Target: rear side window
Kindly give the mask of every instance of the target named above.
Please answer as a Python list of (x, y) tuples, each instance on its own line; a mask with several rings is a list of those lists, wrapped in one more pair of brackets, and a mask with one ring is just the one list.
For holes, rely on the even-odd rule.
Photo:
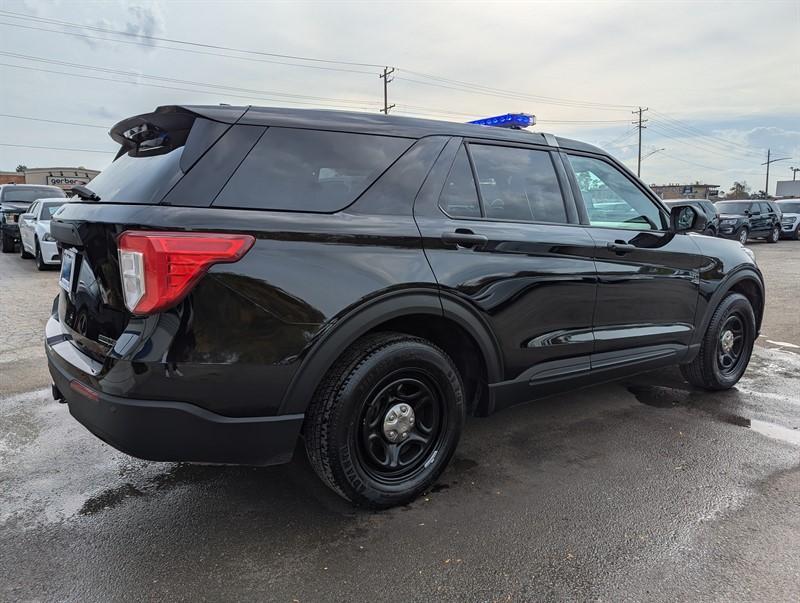
[(469, 147), (475, 166), (485, 216), (491, 219), (534, 222), (567, 223), (567, 218), (564, 203), (554, 166), (549, 152), (530, 149), (474, 144)]
[(272, 127), (267, 130), (217, 197), (213, 205), (226, 207), (315, 212), (331, 212), (343, 209), (359, 196), (396, 160), (412, 145), (411, 139), (350, 133)]

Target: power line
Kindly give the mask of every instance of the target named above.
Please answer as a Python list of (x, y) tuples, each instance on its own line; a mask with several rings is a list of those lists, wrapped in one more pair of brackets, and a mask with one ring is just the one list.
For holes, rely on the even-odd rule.
[(98, 128), (108, 130), (110, 126), (103, 126), (94, 124), (90, 124), (56, 120), (41, 118), (26, 116), (4, 114), (0, 114), (0, 117), (42, 122), (76, 126)]
[(92, 31), (160, 42), (189, 45), (189, 46), (264, 56), (329, 64), (335, 64), (365, 67), (382, 68), (382, 65), (349, 61), (338, 60), (268, 52), (231, 47), (162, 37), (124, 31), (49, 18), (39, 17), (27, 14), (4, 10), (0, 9), (0, 13), (9, 18), (53, 24), (69, 27), (75, 27)]
[(0, 143), (0, 146), (37, 149), (52, 150), (65, 151), (84, 152), (110, 154), (117, 154), (116, 150), (107, 151), (94, 149), (86, 149), (72, 148), (56, 147), (42, 146), (18, 144), (6, 143)]
[(293, 99), (300, 99), (315, 100), (345, 104), (352, 104), (365, 105), (374, 101), (351, 99), (342, 99), (304, 95), (268, 90), (259, 90), (229, 86), (205, 82), (199, 82), (168, 77), (151, 75), (140, 73), (69, 62), (5, 51), (0, 51), (0, 55), (18, 59), (79, 69), (158, 81), (216, 89), (275, 96), (283, 96)]
[(754, 158), (741, 155), (735, 155), (731, 153), (717, 149), (713, 149), (703, 145), (702, 141), (690, 142), (685, 139), (685, 135), (678, 137), (666, 130), (662, 130), (660, 124), (652, 123), (651, 127), (656, 133), (662, 137), (667, 138), (681, 144), (692, 147), (705, 153), (715, 155), (737, 161), (747, 161)]
[[(462, 92), (469, 92), (482, 95), (521, 101), (528, 101), (559, 106), (618, 112), (622, 110), (608, 107), (575, 104), (538, 98), (533, 95), (529, 95), (521, 93), (506, 93), (494, 92), (486, 90), (474, 89), (461, 86), (453, 86), (432, 81), (428, 82), (404, 77), (400, 75), (395, 78), (396, 80), (419, 85), (442, 88)], [(401, 75), (404, 72), (400, 70)]]
[[(254, 62), (329, 71), (359, 74), (374, 76), (374, 72), (362, 70), (350, 69), (320, 65), (312, 65), (289, 62), (285, 60), (278, 60), (234, 55), (217, 52), (167, 46), (160, 46), (156, 48), (192, 54), (225, 58)], [(73, 31), (63, 31), (0, 21), (0, 25), (31, 30), (53, 33), (66, 36), (75, 36), (87, 39), (118, 44), (133, 45), (150, 48), (155, 48), (150, 43), (127, 40), (112, 39), (80, 33)]]
[[(57, 75), (117, 83), (188, 92), (197, 94), (216, 95), (221, 93), (216, 90), (205, 90), (197, 88), (190, 88), (152, 83), (117, 79), (78, 73), (72, 73), (28, 66), (0, 63), (0, 66), (30, 71), (35, 71)], [(294, 99), (274, 98), (257, 94), (243, 95), (224, 91), (224, 98), (239, 98), (251, 101), (256, 100), (280, 103), (288, 103), (308, 105), (317, 107), (322, 106), (328, 108), (342, 108), (341, 104), (331, 104), (318, 101), (313, 102)], [(370, 111), (376, 110), (374, 106), (348, 106), (348, 110), (359, 109)], [(373, 101), (362, 101), (366, 103)]]
[(712, 141), (706, 141), (702, 135), (695, 134), (678, 128), (667, 122), (661, 121), (654, 121), (652, 122), (664, 131), (668, 132), (681, 138), (691, 138), (694, 142), (718, 153), (725, 153), (729, 155), (738, 155), (742, 157), (747, 157), (751, 159), (755, 157), (760, 157), (761, 153), (751, 150), (746, 150), (740, 147), (736, 148), (730, 148), (717, 144)]
[(530, 94), (496, 88), (488, 86), (443, 77), (405, 69), (404, 68), (403, 72), (423, 78), (441, 82), (446, 84), (501, 94), (516, 95), (522, 96), (543, 101), (550, 101), (589, 107), (604, 107), (612, 109), (626, 110), (632, 108), (628, 105), (622, 105), (570, 99)]
[(663, 113), (653, 110), (653, 114), (664, 120), (675, 129), (683, 131), (694, 136), (700, 136), (709, 140), (709, 144), (712, 143), (720, 146), (725, 147), (729, 150), (733, 150), (742, 151), (743, 149), (741, 145), (723, 138), (707, 134), (697, 128)]

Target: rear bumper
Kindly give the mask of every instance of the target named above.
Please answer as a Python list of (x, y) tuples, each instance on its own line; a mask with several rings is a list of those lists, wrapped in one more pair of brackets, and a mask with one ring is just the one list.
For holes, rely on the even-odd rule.
[(19, 228), (18, 224), (14, 223), (7, 223), (7, 222), (0, 225), (0, 232), (5, 236), (14, 238), (19, 240)]
[[(70, 342), (49, 336), (45, 345), (49, 368), (54, 384), (68, 405), (71, 414), (92, 433), (113, 447), (129, 455), (152, 461), (177, 461), (220, 464), (269, 465), (284, 463), (291, 460), (303, 420), (303, 414), (260, 417), (226, 417), (185, 402), (141, 400), (109, 395), (94, 388), (91, 368), (85, 373), (59, 353), (59, 346), (69, 346), (68, 356), (80, 353)], [(77, 381), (96, 395), (83, 391), (77, 391), (70, 386), (73, 381)], [(47, 331), (52, 332), (52, 322), (59, 324), (52, 316)]]

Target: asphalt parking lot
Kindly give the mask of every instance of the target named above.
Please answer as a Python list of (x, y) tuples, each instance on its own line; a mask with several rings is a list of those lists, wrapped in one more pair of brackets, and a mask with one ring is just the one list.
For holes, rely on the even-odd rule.
[(0, 254), (0, 600), (194, 600), (355, 601), (710, 600), (797, 601), (800, 596), (800, 262), (799, 242), (783, 241), (776, 245), (752, 243), (767, 280), (768, 302), (761, 338), (746, 376), (735, 390), (713, 394), (691, 391), (673, 369), (547, 399), (469, 422), (455, 459), (433, 492), (406, 507), (378, 513), (355, 511), (318, 482), (301, 452), (288, 466), (261, 469), (214, 467), (138, 461), (108, 448), (69, 417), (67, 409), (51, 400), (40, 338), (56, 287), (57, 272), (37, 273), (32, 262)]

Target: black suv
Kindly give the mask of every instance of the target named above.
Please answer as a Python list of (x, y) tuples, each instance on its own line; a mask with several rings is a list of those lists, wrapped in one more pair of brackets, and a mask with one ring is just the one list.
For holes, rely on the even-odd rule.
[(0, 186), (0, 240), (3, 253), (14, 253), (16, 243), (20, 241), (19, 226), (19, 217), (25, 213), (34, 201), (41, 198), (48, 198), (65, 197), (64, 191), (58, 187), (41, 185), (6, 184)]
[(722, 201), (715, 204), (720, 214), (720, 236), (737, 240), (744, 245), (748, 239), (765, 239), (771, 243), (776, 243), (780, 239), (781, 231), (781, 212), (777, 208), (775, 203), (770, 201)]
[(688, 205), (692, 207), (697, 211), (703, 213), (706, 219), (706, 226), (702, 234), (709, 236), (716, 236), (719, 231), (720, 215), (718, 210), (713, 202), (705, 199), (682, 199), (674, 200), (665, 200), (664, 203), (669, 209), (677, 205)]
[(764, 300), (763, 280), (749, 250), (729, 241), (688, 234), (705, 229), (705, 218), (686, 205), (667, 210), (657, 197), (617, 161), (592, 145), (539, 133), (381, 115), (241, 107), (170, 107), (119, 122), (110, 134), (122, 146), (114, 163), (79, 193), (85, 202), (65, 204), (55, 215), (50, 228), (64, 250), (59, 292), (46, 328), (46, 350), (56, 398), (67, 402), (74, 417), (110, 445), (144, 459), (263, 465), (289, 461), (301, 433), (314, 470), (336, 492), (359, 505), (385, 507), (408, 501), (431, 486), (452, 457), (467, 415), (483, 415), (567, 387), (576, 387), (678, 362), (691, 384), (708, 389), (730, 389), (744, 373), (760, 326)]

